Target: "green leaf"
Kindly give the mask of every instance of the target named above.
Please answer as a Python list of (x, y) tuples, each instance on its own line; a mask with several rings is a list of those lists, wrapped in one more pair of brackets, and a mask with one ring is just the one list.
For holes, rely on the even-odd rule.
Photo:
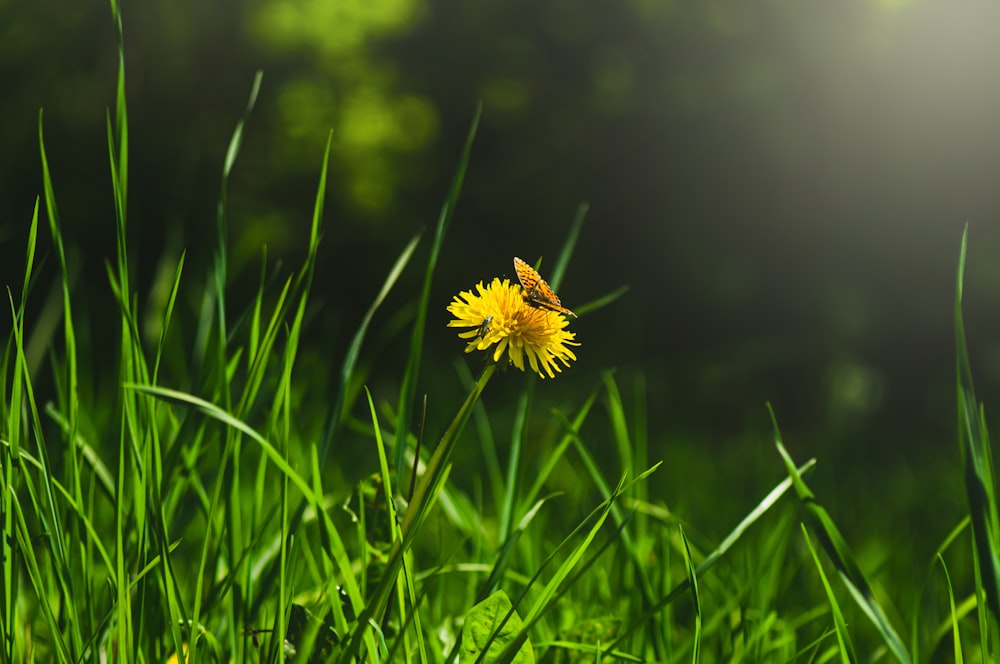
[[(459, 664), (471, 664), (475, 662), (490, 663), (496, 661), (506, 647), (518, 634), (523, 629), (523, 624), (516, 611), (512, 611), (511, 601), (503, 590), (498, 590), (467, 612), (462, 631), (462, 646), (459, 657)], [(535, 660), (530, 641), (526, 640), (515, 656), (512, 661), (518, 664), (533, 664)]]

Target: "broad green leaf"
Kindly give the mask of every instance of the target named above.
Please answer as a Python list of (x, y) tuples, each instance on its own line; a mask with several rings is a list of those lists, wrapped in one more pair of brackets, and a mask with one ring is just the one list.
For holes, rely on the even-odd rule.
[[(523, 628), (523, 624), (517, 613), (513, 611), (510, 599), (503, 590), (498, 590), (467, 612), (462, 632), (462, 646), (459, 657), (459, 664), (472, 664), (476, 662), (487, 664), (494, 662)], [(530, 641), (525, 641), (512, 661), (518, 664), (533, 664), (535, 660)]]

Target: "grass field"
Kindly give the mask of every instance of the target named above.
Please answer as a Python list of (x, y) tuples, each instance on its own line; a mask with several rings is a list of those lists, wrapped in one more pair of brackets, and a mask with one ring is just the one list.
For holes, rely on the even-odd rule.
[[(448, 260), (447, 231), (474, 144), (476, 116), (432, 236), (406, 242), (342, 357), (324, 357), (336, 379), (322, 394), (300, 377), (316, 351), (303, 346), (324, 206), (330, 142), (320, 162), (307, 259), (291, 273), (262, 274), (259, 289), (246, 306), (231, 305), (226, 244), (220, 239), (211, 266), (190, 268), (181, 256), (147, 292), (138, 292), (128, 249), (128, 121), (122, 48), (116, 105), (108, 117), (109, 181), (115, 198), (117, 253), (107, 264), (108, 290), (118, 304), (117, 317), (102, 324), (107, 340), (83, 334), (76, 322), (87, 316), (76, 299), (39, 117), (42, 192), (31, 218), (22, 279), (10, 292), (11, 329), (3, 356), (0, 480), (3, 532), (0, 662), (126, 662), (229, 661), (584, 662), (995, 661), (1000, 635), (1000, 521), (985, 417), (974, 394), (961, 313), (965, 242), (962, 238), (955, 302), (956, 358), (955, 406), (968, 511), (915, 578), (893, 574), (893, 533), (881, 534), (890, 552), (881, 570), (868, 569), (807, 481), (816, 459), (792, 459), (781, 442), (780, 421), (774, 415), (774, 461), (787, 477), (746, 505), (726, 537), (711, 538), (672, 511), (651, 487), (665, 460), (655, 456), (657, 432), (647, 430), (642, 377), (607, 373), (570, 408), (550, 409), (535, 394), (539, 381), (559, 380), (580, 352), (568, 314), (553, 297), (580, 233), (582, 214), (571, 227), (546, 289), (498, 282), (481, 290), (457, 284), (452, 312), (457, 330), (429, 327), (430, 285), (438, 262)], [(424, 274), (394, 403), (368, 391), (360, 364), (373, 317), (405, 269)], [(424, 439), (418, 382), (428, 334), (450, 334), (483, 371), (461, 374), (467, 394), (440, 440)], [(515, 403), (498, 416), (479, 399), (502, 368), (522, 384)], [(217, 214), (222, 239), (229, 211), (226, 184), (243, 139), (243, 121), (235, 129), (225, 163)], [(81, 358), (112, 347), (118, 357), (101, 381), (80, 381)], [(54, 312), (33, 316), (27, 304), (35, 287), (54, 278), (59, 285)], [(35, 248), (50, 233), (55, 258), (39, 268)], [(614, 292), (573, 312), (591, 316), (621, 294)], [(611, 457), (594, 458), (595, 431)], [(349, 437), (366, 445), (363, 453), (342, 444)], [(259, 77), (246, 111), (252, 114)], [(414, 262), (422, 242), (426, 262)]]

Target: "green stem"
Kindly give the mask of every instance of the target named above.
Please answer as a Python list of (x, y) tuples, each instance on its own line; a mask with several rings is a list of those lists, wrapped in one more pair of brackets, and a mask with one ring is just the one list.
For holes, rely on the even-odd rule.
[(447, 467), (461, 433), (471, 414), (476, 403), (496, 369), (496, 364), (490, 363), (484, 369), (472, 390), (443, 436), (427, 464), (413, 495), (402, 524), (403, 539), (406, 540), (410, 530), (422, 521), (432, 505), (437, 492), (436, 490), (447, 474)]

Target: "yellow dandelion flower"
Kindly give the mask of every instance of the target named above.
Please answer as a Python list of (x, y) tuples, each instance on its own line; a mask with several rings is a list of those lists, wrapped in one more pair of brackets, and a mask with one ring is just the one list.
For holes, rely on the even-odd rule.
[(469, 341), (464, 352), (492, 350), (492, 360), (498, 363), (506, 351), (510, 363), (525, 372), (525, 359), (529, 367), (540, 376), (554, 378), (562, 369), (559, 362), (568, 367), (576, 357), (569, 346), (580, 346), (575, 340), (575, 334), (566, 330), (569, 321), (557, 311), (532, 305), (525, 297), (522, 288), (505, 279), (494, 278), (487, 287), (481, 282), (476, 285), (476, 291), (462, 291), (446, 309), (456, 318), (448, 323), (449, 327), (471, 328), (457, 335)]

